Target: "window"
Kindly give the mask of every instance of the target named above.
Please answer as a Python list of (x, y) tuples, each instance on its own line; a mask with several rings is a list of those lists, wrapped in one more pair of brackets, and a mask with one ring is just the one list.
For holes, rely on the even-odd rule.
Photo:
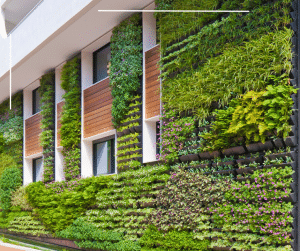
[(39, 88), (35, 88), (37, 89), (33, 90), (32, 95), (32, 99), (33, 101), (32, 106), (33, 108), (32, 113), (33, 115), (41, 111), (41, 99), (39, 91)]
[(93, 53), (93, 79), (94, 83), (96, 83), (108, 77), (108, 72), (107, 74), (108, 68), (108, 64), (110, 60), (111, 56), (110, 44), (108, 44), (105, 46)]
[(93, 148), (93, 170), (94, 176), (97, 176), (103, 174), (108, 174), (115, 173), (115, 150), (114, 144), (115, 146), (115, 141), (114, 139), (110, 139), (108, 140), (94, 143)]
[(159, 140), (160, 136), (160, 121), (157, 121), (156, 124), (156, 154), (159, 155), (160, 155), (160, 147), (159, 142), (160, 144), (160, 138)]
[(42, 158), (38, 158), (33, 160), (33, 182), (35, 182), (42, 181), (43, 171), (43, 160)]

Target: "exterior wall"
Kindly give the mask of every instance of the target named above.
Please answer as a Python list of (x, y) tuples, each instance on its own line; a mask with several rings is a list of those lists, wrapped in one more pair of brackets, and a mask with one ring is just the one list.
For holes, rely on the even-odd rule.
[[(117, 156), (117, 135), (112, 123), (111, 109), (112, 99), (109, 88), (109, 78), (93, 85), (93, 52), (110, 42), (112, 31), (109, 31), (88, 46), (81, 50), (81, 78), (82, 98), (81, 96), (82, 116), (81, 163), (81, 177), (89, 177), (93, 175), (93, 142), (111, 135), (115, 135), (115, 155)], [(145, 95), (146, 87), (146, 80), (145, 76), (146, 70), (144, 57), (143, 100), (143, 158), (144, 163), (156, 161), (155, 155), (156, 153), (156, 132), (155, 123), (159, 120), (160, 106), (155, 106), (156, 112), (153, 117), (146, 116), (146, 107), (145, 107), (147, 96)], [(62, 152), (63, 147), (60, 144), (59, 130), (61, 125), (60, 122), (60, 116), (63, 103), (63, 97), (64, 91), (60, 88), (61, 80), (61, 72), (64, 62), (55, 68), (55, 126), (56, 135), (55, 140), (55, 181), (60, 181), (64, 179), (63, 168), (64, 164)], [(156, 46), (156, 23), (152, 13), (143, 13), (143, 51), (144, 55), (152, 48)], [(24, 89), (24, 136), (25, 134), (25, 120), (32, 116), (32, 91), (39, 86), (39, 79)], [(42, 156), (42, 149), (35, 153), (24, 154), (24, 184), (32, 183), (32, 159)], [(147, 7), (147, 9), (154, 9), (154, 3)], [(26, 135), (24, 141), (24, 150), (26, 145)], [(117, 172), (117, 158), (115, 164)]]
[(64, 178), (64, 171), (63, 173), (64, 162), (62, 152), (62, 148), (60, 145), (60, 137), (59, 130), (61, 126), (60, 121), (61, 114), (63, 103), (63, 99), (62, 97), (64, 93), (64, 90), (60, 87), (61, 81), (61, 71), (64, 64), (65, 63), (63, 63), (55, 69), (55, 99), (55, 151), (55, 181), (62, 181)]
[(160, 115), (160, 98), (161, 100), (160, 93), (160, 82), (159, 78), (160, 72), (158, 64), (160, 59), (160, 54), (159, 45), (158, 45), (153, 48), (145, 52), (145, 118), (148, 119), (155, 117)]
[[(143, 75), (143, 130), (143, 162), (146, 163), (156, 161), (156, 122), (159, 121), (159, 116), (154, 116), (150, 118), (150, 119), (146, 117), (147, 112), (145, 104), (147, 104), (146, 95), (146, 65), (145, 56), (146, 52), (156, 46), (156, 21), (152, 13), (143, 13), (143, 55), (144, 53), (143, 62), (143, 66), (144, 64), (143, 70), (144, 74)], [(145, 9), (152, 9), (156, 8), (154, 3), (150, 5)]]
[(111, 89), (109, 85), (109, 78), (105, 79), (83, 91), (84, 103), (83, 109), (84, 111), (84, 115), (83, 119), (84, 123), (84, 128), (83, 130), (84, 138), (90, 137), (101, 133), (109, 131), (114, 129), (112, 122), (112, 117), (111, 113), (112, 101)]
[[(85, 128), (84, 129), (85, 123), (85, 103), (85, 99), (84, 95), (85, 91), (92, 87), (93, 87), (93, 52), (97, 50), (105, 45), (110, 42), (110, 38), (113, 33), (110, 31), (95, 41), (86, 48), (82, 50), (81, 55), (81, 64), (82, 94), (82, 127), (81, 150), (81, 164), (82, 162), (81, 175), (83, 177), (89, 177), (93, 176), (93, 141), (113, 135), (115, 135), (115, 139), (117, 138), (116, 131), (113, 127), (106, 127), (107, 129), (102, 128), (103, 131), (99, 130), (98, 132), (91, 133), (86, 135), (84, 134)], [(115, 156), (117, 149), (115, 142)], [(97, 125), (101, 126), (101, 122)]]
[[(91, 2), (91, 0), (70, 1), (52, 0), (45, 0), (12, 32), (12, 48), (13, 46), (12, 54), (13, 64), (17, 63), (23, 58), (30, 53), (39, 45), (62, 26)], [(0, 54), (2, 59), (0, 63), (0, 77), (9, 70), (9, 39), (4, 39), (0, 38)]]
[[(24, 121), (23, 128), (24, 128), (23, 135), (24, 135), (23, 146), (23, 184), (26, 185), (32, 182), (33, 181), (32, 164), (32, 159), (37, 158), (42, 156), (42, 148), (36, 147), (39, 149), (38, 151), (30, 152), (27, 155), (26, 148), (27, 143), (28, 145), (27, 139), (26, 128), (26, 121), (30, 121), (31, 119), (32, 118), (39, 116), (39, 113), (35, 115), (32, 116), (32, 91), (38, 87), (40, 86), (39, 80), (37, 80), (31, 84), (23, 90), (23, 106), (24, 104), (23, 111), (24, 115), (23, 117)], [(38, 138), (37, 136), (42, 131), (37, 129), (37, 131), (34, 131), (34, 136)]]
[(42, 117), (40, 113), (38, 113), (25, 120), (25, 156), (27, 157), (36, 154), (43, 152), (43, 148), (40, 144), (40, 133), (42, 132), (41, 125), (41, 121)]

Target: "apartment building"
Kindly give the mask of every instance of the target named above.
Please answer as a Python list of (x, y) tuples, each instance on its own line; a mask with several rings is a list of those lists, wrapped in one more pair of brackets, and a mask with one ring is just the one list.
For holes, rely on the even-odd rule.
[[(15, 0), (2, 0), (0, 4), (2, 17), (2, 29), (5, 25), (5, 31), (0, 39), (0, 84), (1, 88), (0, 97), (0, 103), (9, 98), (11, 85), (11, 93), (23, 92), (23, 181), (24, 185), (41, 180), (43, 171), (43, 148), (40, 143), (41, 123), (41, 99), (39, 91), (41, 77), (48, 72), (55, 72), (55, 136), (55, 160), (54, 181), (60, 181), (64, 179), (64, 159), (60, 142), (60, 119), (64, 101), (63, 97), (64, 91), (61, 87), (61, 71), (65, 63), (76, 56), (81, 59), (81, 164), (81, 177), (88, 177), (101, 174), (118, 172), (117, 157), (117, 134), (112, 122), (111, 108), (112, 100), (109, 84), (108, 63), (110, 59), (110, 42), (113, 28), (134, 13), (121, 11), (124, 10), (152, 10), (156, 7), (153, 1), (112, 1), (104, 0), (98, 1), (86, 0), (82, 1), (70, 0), (65, 1), (35, 0), (26, 1), (22, 4)], [(160, 116), (159, 70), (157, 64), (159, 57), (159, 53), (156, 36), (156, 21), (152, 12), (143, 12), (142, 17), (143, 55), (142, 104), (142, 146), (143, 164), (156, 161), (157, 124)], [(117, 10), (113, 12), (102, 12), (102, 10)]]

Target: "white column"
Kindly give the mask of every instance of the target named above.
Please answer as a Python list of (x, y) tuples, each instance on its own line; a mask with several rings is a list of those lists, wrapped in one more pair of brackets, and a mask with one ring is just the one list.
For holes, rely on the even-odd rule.
[(90, 141), (84, 140), (84, 134), (83, 136), (84, 128), (84, 99), (83, 90), (89, 87), (93, 84), (93, 53), (90, 51), (82, 51), (81, 56), (81, 70), (82, 68), (81, 75), (82, 82), (81, 84), (82, 92), (81, 97), (82, 103), (81, 108), (82, 106), (81, 115), (81, 176), (84, 178), (93, 176), (93, 146), (92, 141)]
[(57, 122), (58, 124), (57, 117), (57, 104), (63, 101), (62, 97), (65, 92), (61, 87), (61, 72), (62, 68), (65, 63), (63, 63), (55, 69), (55, 181), (62, 181), (64, 178), (64, 171), (63, 173), (64, 165), (64, 159), (62, 153), (62, 147), (58, 147), (57, 142)]
[[(154, 118), (149, 120), (145, 120), (145, 80), (146, 82), (145, 75), (145, 56), (143, 58), (143, 94), (144, 92), (143, 99), (143, 161), (144, 163), (156, 161), (156, 123), (159, 119), (158, 116)], [(153, 13), (143, 13), (143, 56), (145, 52), (152, 48), (156, 45), (156, 21), (154, 17)], [(155, 4), (153, 3), (144, 9), (154, 10)]]

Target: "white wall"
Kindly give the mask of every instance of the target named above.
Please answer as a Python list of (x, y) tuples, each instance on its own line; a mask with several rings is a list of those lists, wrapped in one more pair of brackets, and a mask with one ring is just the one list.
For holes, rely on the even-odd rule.
[(62, 147), (58, 147), (57, 144), (57, 122), (58, 124), (57, 117), (57, 104), (64, 100), (63, 99), (62, 97), (65, 92), (60, 86), (61, 82), (61, 72), (62, 68), (65, 63), (64, 63), (55, 68), (55, 181), (62, 181), (64, 178), (64, 171), (63, 173), (64, 165), (64, 159), (62, 153)]
[[(146, 82), (145, 75), (145, 57), (143, 57), (143, 66), (144, 64), (143, 70), (144, 74), (143, 75), (143, 94), (144, 92), (143, 99), (143, 162), (146, 163), (156, 161), (156, 121), (159, 121), (159, 116), (149, 119), (145, 120), (145, 80)], [(152, 48), (156, 45), (156, 21), (152, 13), (143, 13), (143, 54)], [(154, 3), (150, 5), (145, 9), (152, 9), (156, 8)]]

